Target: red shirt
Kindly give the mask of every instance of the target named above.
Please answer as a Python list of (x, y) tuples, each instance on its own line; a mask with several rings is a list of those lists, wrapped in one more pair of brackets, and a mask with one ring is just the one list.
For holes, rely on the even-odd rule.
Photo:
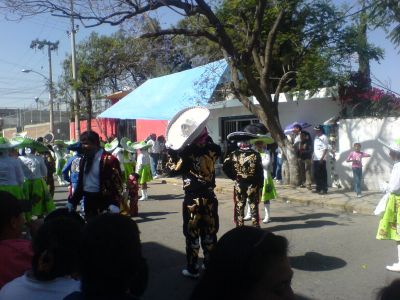
[(24, 274), (26, 271), (31, 269), (31, 262), (33, 254), (31, 247), (31, 243), (29, 240), (19, 239), (10, 239), (6, 240), (0, 240), (0, 288), (7, 283), (16, 278)]

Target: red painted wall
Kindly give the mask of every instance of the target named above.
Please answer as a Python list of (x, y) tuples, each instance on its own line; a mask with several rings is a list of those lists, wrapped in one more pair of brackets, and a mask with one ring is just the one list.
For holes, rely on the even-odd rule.
[(166, 130), (168, 125), (168, 121), (166, 120), (144, 120), (138, 119), (137, 118), (136, 123), (137, 140), (142, 141), (148, 137), (151, 133), (155, 133), (157, 136), (162, 135), (166, 136)]
[[(166, 120), (145, 120), (137, 119), (136, 124), (137, 140), (141, 141), (147, 138), (151, 133), (155, 133), (157, 136), (162, 135), (166, 136), (166, 132), (168, 121)], [(92, 119), (91, 124), (93, 130), (99, 134), (101, 139), (106, 140), (106, 135), (109, 137), (116, 136), (117, 134), (116, 129), (117, 131), (115, 119)], [(70, 124), (70, 139), (76, 140), (75, 135), (75, 127), (73, 121)], [(86, 121), (80, 121), (80, 131), (83, 132), (87, 130)]]
[[(109, 137), (117, 135), (116, 134), (116, 129), (115, 120), (113, 119), (92, 119), (91, 122), (91, 127), (93, 131), (97, 132), (102, 140), (106, 140), (106, 135)], [(75, 126), (74, 122), (70, 122), (70, 139), (72, 139), (77, 140), (75, 136)], [(80, 132), (83, 132), (87, 130), (87, 123), (85, 119), (84, 121), (80, 121)]]

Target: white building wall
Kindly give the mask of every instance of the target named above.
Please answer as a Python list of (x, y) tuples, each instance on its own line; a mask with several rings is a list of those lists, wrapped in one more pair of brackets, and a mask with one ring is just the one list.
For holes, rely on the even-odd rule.
[(363, 189), (375, 190), (379, 190), (383, 183), (388, 181), (393, 163), (388, 154), (389, 152), (387, 148), (382, 146), (378, 139), (379, 138), (389, 144), (395, 139), (400, 137), (400, 119), (392, 118), (379, 119), (368, 118), (364, 119), (350, 119), (340, 120), (338, 135), (339, 144), (336, 156), (336, 171), (343, 187), (352, 188), (352, 174), (351, 163), (346, 162), (347, 157), (352, 149), (352, 145), (356, 142), (360, 142), (362, 146), (362, 151), (369, 153), (372, 157), (363, 159), (363, 172), (364, 182)]
[[(339, 115), (340, 107), (338, 101), (333, 101), (332, 98), (318, 98), (315, 99), (295, 101), (291, 101), (279, 103), (279, 115), (282, 126), (284, 127), (295, 121), (305, 121), (314, 125), (317, 124), (321, 124), (330, 118)], [(210, 118), (207, 125), (211, 136), (215, 142), (221, 142), (220, 117), (226, 117), (248, 115), (252, 114), (237, 100), (226, 100), (228, 101), (214, 103), (208, 106), (211, 112)], [(312, 129), (310, 131), (312, 134)]]

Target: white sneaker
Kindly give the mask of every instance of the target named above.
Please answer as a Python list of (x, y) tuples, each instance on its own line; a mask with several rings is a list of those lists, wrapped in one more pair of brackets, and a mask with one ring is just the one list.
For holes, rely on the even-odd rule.
[(394, 263), (394, 264), (390, 266), (386, 266), (386, 269), (390, 271), (396, 272), (400, 272), (400, 263)]
[(185, 275), (183, 276), (195, 279), (199, 278), (200, 274), (198, 272), (196, 273), (192, 273), (188, 270), (187, 269), (183, 269), (182, 271), (182, 275)]
[(357, 194), (357, 198), (361, 198), (363, 196), (361, 194)]
[(251, 215), (246, 215), (243, 219), (244, 221), (248, 221), (251, 220)]
[(156, 175), (152, 178), (155, 179), (159, 178), (159, 175)]
[(272, 222), (271, 221), (269, 217), (265, 217), (262, 222), (265, 224), (270, 223), (268, 222)]

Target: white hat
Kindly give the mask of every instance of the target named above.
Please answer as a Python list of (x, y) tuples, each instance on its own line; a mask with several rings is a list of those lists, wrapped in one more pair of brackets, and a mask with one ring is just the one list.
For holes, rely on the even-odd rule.
[(147, 150), (147, 149), (152, 147), (152, 144), (149, 144), (144, 141), (140, 141), (142, 142), (138, 142), (131, 144), (132, 148), (138, 150)]
[(379, 139), (378, 140), (378, 141), (391, 150), (395, 152), (399, 152), (400, 154), (400, 139), (399, 139), (393, 140), (395, 141), (389, 144), (386, 143)]
[(198, 107), (192, 107), (186, 108), (177, 113), (168, 124), (166, 136), (167, 140), (166, 146), (174, 150), (178, 150), (185, 146), (190, 144), (196, 139), (206, 126), (207, 121), (210, 115), (210, 111), (204, 107), (196, 106)]
[(106, 143), (104, 147), (105, 151), (110, 152), (110, 153), (115, 150), (118, 146), (119, 142), (117, 138), (115, 138), (112, 142), (108, 143)]
[(123, 137), (120, 142), (120, 143), (124, 150), (129, 151), (127, 152), (135, 153), (136, 151), (137, 150), (133, 148), (133, 145), (134, 143), (130, 141), (127, 137)]

